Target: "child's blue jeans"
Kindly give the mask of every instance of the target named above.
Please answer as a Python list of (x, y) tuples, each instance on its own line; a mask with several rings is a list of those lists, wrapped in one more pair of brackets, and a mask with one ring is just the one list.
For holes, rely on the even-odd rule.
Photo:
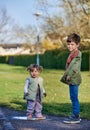
[(70, 97), (72, 104), (72, 114), (77, 115), (75, 116), (79, 115), (80, 111), (80, 106), (78, 98), (78, 93), (79, 85), (71, 85), (70, 83), (69, 87)]

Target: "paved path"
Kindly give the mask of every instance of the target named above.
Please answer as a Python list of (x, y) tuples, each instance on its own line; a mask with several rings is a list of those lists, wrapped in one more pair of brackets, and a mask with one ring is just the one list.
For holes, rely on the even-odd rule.
[(48, 117), (46, 118), (51, 120), (46, 120), (34, 121), (22, 120), (12, 119), (13, 116), (25, 116), (25, 113), (24, 112), (20, 112), (12, 110), (5, 108), (0, 108), (0, 130), (90, 130), (90, 120), (83, 119), (80, 124), (64, 124), (63, 121), (64, 117), (50, 116), (46, 116)]

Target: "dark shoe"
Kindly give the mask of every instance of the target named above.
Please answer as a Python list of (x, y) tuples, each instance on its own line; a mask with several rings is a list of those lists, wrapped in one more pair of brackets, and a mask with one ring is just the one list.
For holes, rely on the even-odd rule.
[(63, 121), (65, 123), (80, 123), (81, 119), (80, 116), (70, 115), (72, 116), (70, 116)]

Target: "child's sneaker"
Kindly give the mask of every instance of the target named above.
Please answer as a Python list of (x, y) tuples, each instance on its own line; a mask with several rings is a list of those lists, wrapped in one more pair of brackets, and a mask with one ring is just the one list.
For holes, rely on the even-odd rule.
[(30, 119), (32, 119), (32, 115), (30, 113), (27, 117), (28, 121)]
[(72, 115), (70, 116), (63, 121), (65, 123), (80, 123), (81, 119), (79, 115), (78, 116)]
[(42, 119), (46, 119), (46, 117), (44, 116), (38, 116), (35, 118), (42, 120)]

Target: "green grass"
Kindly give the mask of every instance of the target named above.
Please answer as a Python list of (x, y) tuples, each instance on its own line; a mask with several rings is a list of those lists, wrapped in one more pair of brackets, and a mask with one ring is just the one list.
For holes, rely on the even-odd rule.
[[(17, 66), (13, 66), (4, 64), (0, 64), (0, 106), (5, 107), (6, 107), (22, 111), (25, 111), (26, 109), (26, 102), (27, 101), (23, 100), (23, 92), (25, 80), (29, 75), (25, 67)], [(46, 90), (47, 93), (47, 97), (43, 99), (43, 113), (45, 114), (49, 114), (62, 116), (66, 116), (70, 114), (71, 110), (71, 103), (69, 98), (68, 87), (68, 86), (60, 82), (60, 78), (62, 75), (64, 71), (60, 70), (47, 70), (45, 69), (41, 74), (41, 75), (44, 79), (44, 86)], [(85, 118), (90, 119), (90, 79), (89, 72), (82, 72), (82, 76), (83, 80), (82, 84), (80, 85), (79, 92), (79, 97), (81, 108), (81, 117)]]

